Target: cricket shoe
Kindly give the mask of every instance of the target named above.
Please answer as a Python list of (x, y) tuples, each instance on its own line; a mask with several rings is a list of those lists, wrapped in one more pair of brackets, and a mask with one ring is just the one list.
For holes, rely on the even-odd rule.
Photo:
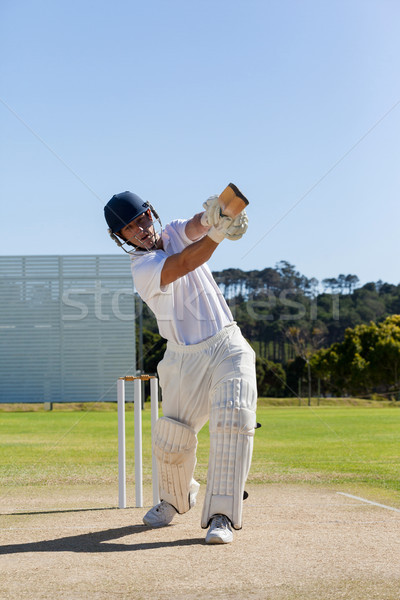
[(231, 527), (230, 520), (224, 515), (218, 514), (213, 516), (211, 521), (210, 526), (205, 539), (205, 544), (225, 544), (233, 542), (233, 533)]
[(167, 526), (172, 520), (177, 513), (176, 509), (170, 504), (163, 500), (147, 512), (143, 518), (143, 522), (147, 525), (153, 528), (157, 528)]

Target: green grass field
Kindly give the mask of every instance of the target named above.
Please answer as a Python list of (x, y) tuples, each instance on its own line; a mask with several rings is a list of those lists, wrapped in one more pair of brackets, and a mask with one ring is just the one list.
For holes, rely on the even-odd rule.
[[(276, 482), (344, 485), (353, 489), (363, 486), (378, 488), (391, 496), (400, 490), (400, 411), (395, 408), (323, 406), (315, 407), (279, 407), (263, 406), (262, 400), (256, 416), (263, 427), (256, 432), (253, 462), (249, 479), (250, 483), (263, 483)], [(0, 474), (3, 486), (49, 486), (70, 484), (97, 484), (117, 482), (117, 415), (115, 405), (108, 405), (102, 412), (95, 407), (80, 411), (59, 408), (50, 412), (0, 412)], [(151, 483), (150, 409), (147, 405), (143, 413), (143, 438), (144, 482)], [(196, 476), (200, 482), (206, 479), (208, 454), (208, 431), (206, 427), (200, 432)], [(133, 412), (129, 409), (126, 416), (127, 432), (127, 463), (129, 479), (133, 481)]]

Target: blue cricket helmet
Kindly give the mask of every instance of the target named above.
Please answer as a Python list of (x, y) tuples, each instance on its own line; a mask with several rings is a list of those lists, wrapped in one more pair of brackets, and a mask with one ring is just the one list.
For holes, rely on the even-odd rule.
[(119, 231), (133, 220), (151, 208), (150, 204), (144, 201), (137, 195), (128, 191), (126, 191), (115, 195), (111, 198), (104, 208), (104, 213), (106, 221), (112, 233), (118, 233)]

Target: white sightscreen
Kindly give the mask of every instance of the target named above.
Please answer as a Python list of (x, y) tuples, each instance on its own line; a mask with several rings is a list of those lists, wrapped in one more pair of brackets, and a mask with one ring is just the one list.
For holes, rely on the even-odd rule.
[(0, 256), (0, 402), (110, 401), (116, 399), (116, 381), (120, 375), (136, 374), (135, 336), (135, 305), (129, 257), (115, 255), (83, 256)]

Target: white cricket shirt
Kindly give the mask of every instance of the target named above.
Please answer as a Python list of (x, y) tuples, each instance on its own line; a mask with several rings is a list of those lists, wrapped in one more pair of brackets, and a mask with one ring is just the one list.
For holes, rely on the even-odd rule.
[(161, 288), (160, 283), (161, 272), (165, 261), (168, 256), (181, 252), (185, 247), (193, 243), (185, 234), (186, 220), (176, 220), (168, 224), (162, 232), (163, 250), (157, 250), (132, 256), (132, 272), (135, 288), (143, 300), (155, 314), (161, 336), (178, 344), (186, 345), (199, 343), (214, 335), (224, 327), (233, 322), (232, 314), (222, 294), (215, 281), (207, 264), (202, 265), (193, 271), (168, 285)]

